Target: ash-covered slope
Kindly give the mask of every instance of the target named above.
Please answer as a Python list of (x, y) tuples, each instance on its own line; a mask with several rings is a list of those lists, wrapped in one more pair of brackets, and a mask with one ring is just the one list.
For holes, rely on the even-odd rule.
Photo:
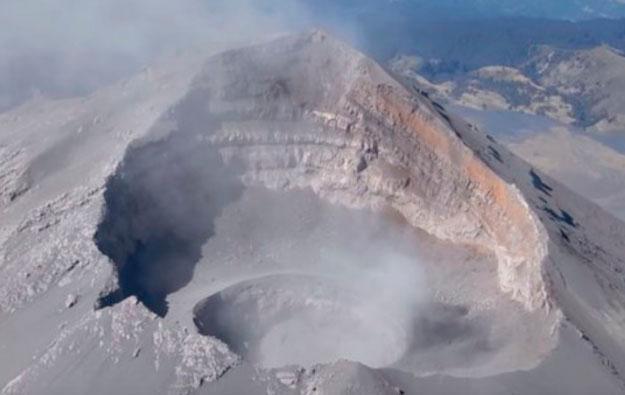
[[(3, 207), (0, 336), (3, 356), (0, 360), (4, 393), (206, 392), (211, 393), (347, 393), (349, 388), (363, 394), (438, 392), (443, 393), (621, 393), (625, 362), (623, 270), (625, 225), (527, 165), (493, 140), (447, 112), (442, 106), (402, 86), (372, 60), (319, 31), (185, 63), (144, 75), (81, 100), (33, 104), (4, 115), (1, 137)], [(585, 370), (584, 378), (569, 372)]]

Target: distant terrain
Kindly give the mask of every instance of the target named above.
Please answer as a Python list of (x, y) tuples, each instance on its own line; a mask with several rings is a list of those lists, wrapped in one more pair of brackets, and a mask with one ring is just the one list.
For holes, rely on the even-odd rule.
[[(625, 133), (625, 58), (621, 52), (608, 46), (599, 46), (591, 49), (569, 50), (546, 46), (537, 46), (532, 49), (526, 60), (512, 66), (495, 64), (464, 72), (458, 72), (437, 83), (421, 80), (431, 92), (446, 96), (467, 107), (489, 110), (509, 110), (538, 115), (544, 115), (567, 124), (574, 124), (591, 132), (606, 133), (612, 132)], [(429, 76), (435, 80), (437, 74), (431, 71), (441, 61), (436, 59), (427, 60), (417, 56), (400, 56), (390, 60), (390, 67), (401, 73), (417, 78)]]

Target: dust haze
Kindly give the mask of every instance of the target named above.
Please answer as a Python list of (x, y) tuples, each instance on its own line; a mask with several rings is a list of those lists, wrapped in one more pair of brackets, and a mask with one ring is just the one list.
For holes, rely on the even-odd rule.
[[(118, 0), (106, 1), (88, 0), (84, 1), (70, 0), (8, 0), (3, 2), (0, 17), (0, 110), (5, 110), (38, 96), (57, 98), (88, 94), (97, 88), (133, 74), (161, 58), (196, 50), (210, 52), (235, 46), (250, 44), (277, 35), (307, 30), (319, 24), (318, 18), (313, 17), (303, 0), (275, 0), (258, 2), (252, 0), (214, 1), (192, 0), (171, 1), (163, 0)], [(324, 27), (339, 33), (347, 39), (356, 38), (356, 28), (343, 20), (339, 23), (323, 23)]]

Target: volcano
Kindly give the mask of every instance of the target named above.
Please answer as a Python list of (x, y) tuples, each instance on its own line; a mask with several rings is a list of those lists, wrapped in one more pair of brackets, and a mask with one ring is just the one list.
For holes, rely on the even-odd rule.
[(625, 369), (625, 224), (516, 157), (489, 135), (461, 119), (360, 52), (319, 30), (220, 53), (181, 55), (84, 98), (50, 101), (39, 99), (0, 115), (0, 340), (0, 383), (3, 394), (135, 393), (288, 394), (456, 394), (621, 394)]

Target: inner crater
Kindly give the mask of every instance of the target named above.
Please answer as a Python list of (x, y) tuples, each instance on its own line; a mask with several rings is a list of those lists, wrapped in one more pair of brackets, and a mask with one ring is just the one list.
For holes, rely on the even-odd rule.
[(200, 302), (194, 309), (194, 320), (200, 333), (220, 338), (245, 358), (267, 368), (273, 368), (288, 365), (312, 366), (318, 363), (329, 363), (343, 358), (361, 362), (373, 367), (388, 366), (400, 359), (407, 349), (408, 343), (406, 328), (402, 319), (380, 305), (376, 306), (358, 289), (351, 289), (350, 284), (342, 284), (331, 277), (287, 274), (267, 276), (241, 282), (220, 291)]
[[(536, 366), (553, 346), (552, 326), (555, 319), (542, 311), (530, 311), (500, 291), (495, 255), (461, 244), (442, 241), (408, 224), (396, 210), (376, 203), (376, 209), (356, 208), (347, 201), (324, 199), (310, 188), (268, 181), (255, 175), (257, 168), (236, 159), (238, 149), (245, 150), (245, 156), (261, 163), (268, 150), (278, 150), (279, 140), (269, 147), (251, 142), (221, 146), (210, 139), (177, 132), (168, 137), (139, 145), (127, 153), (125, 160), (107, 184), (105, 212), (95, 237), (98, 247), (111, 259), (115, 270), (116, 285), (104, 291), (99, 305), (107, 307), (133, 294), (154, 313), (195, 326), (200, 334), (218, 338), (248, 362), (266, 369), (291, 365), (311, 366), (347, 358), (378, 368), (391, 368), (415, 374), (445, 373), (460, 376), (486, 376)], [(289, 142), (291, 150), (299, 150), (307, 160), (308, 169), (299, 169), (297, 161), (274, 162), (264, 175), (275, 181), (287, 172), (290, 179), (303, 179), (316, 170), (310, 161), (318, 157), (313, 144)], [(367, 193), (361, 193), (361, 203), (366, 202)]]

